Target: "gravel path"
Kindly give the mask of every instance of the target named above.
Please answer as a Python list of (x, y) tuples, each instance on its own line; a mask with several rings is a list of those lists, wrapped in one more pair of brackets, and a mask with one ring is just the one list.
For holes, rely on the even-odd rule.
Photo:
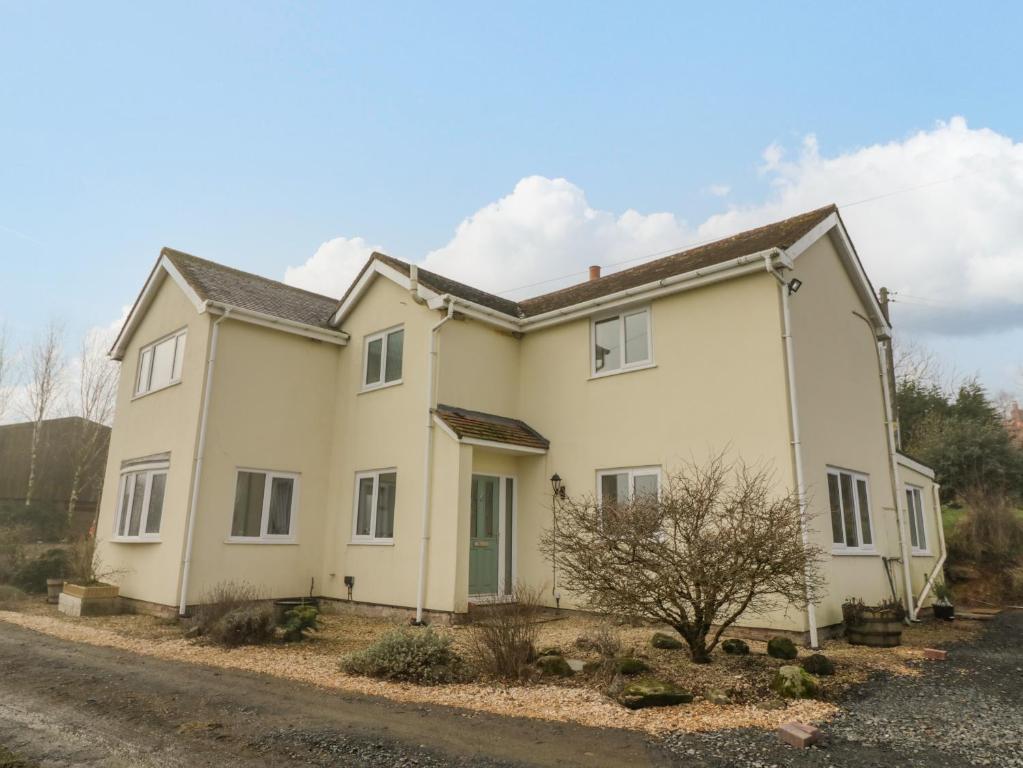
[(903, 766), (923, 768), (973, 766), (1023, 767), (1023, 611), (1007, 611), (991, 622), (981, 640), (952, 648), (945, 662), (922, 662), (924, 672), (916, 677), (881, 676), (860, 687), (842, 701), (842, 713), (823, 729), (831, 741), (826, 747), (797, 750), (780, 744), (775, 733), (749, 730), (700, 734), (680, 734), (669, 738), (666, 743), (688, 766), (769, 768), (787, 766)]

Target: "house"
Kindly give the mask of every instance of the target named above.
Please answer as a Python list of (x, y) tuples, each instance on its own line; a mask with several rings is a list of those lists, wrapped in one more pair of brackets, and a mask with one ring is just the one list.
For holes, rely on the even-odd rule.
[[(71, 536), (85, 534), (92, 524), (101, 493), (110, 430), (108, 426), (78, 417), (63, 417), (43, 420), (40, 424), (39, 440), (32, 502), (37, 508), (60, 509), (66, 517), (74, 493), (75, 497), (70, 532)], [(0, 505), (23, 506), (27, 497), (30, 472), (32, 435), (36, 427), (35, 422), (24, 422), (0, 426)], [(44, 525), (42, 529), (50, 529), (53, 525)]]
[(828, 597), (807, 611), (783, 606), (755, 626), (796, 633), (811, 641), (840, 623), (844, 597), (878, 601), (895, 595), (913, 610), (927, 597), (925, 586), (944, 556), (933, 471), (896, 451), (883, 352), (891, 331), (835, 207), (827, 207), (608, 275), (527, 300), (512, 302), (382, 254), (373, 254), (341, 300), (302, 290), (164, 248), (111, 351), (123, 363), (106, 480), (99, 535), (102, 561), (120, 572), (121, 593), (142, 609), (187, 611), (218, 581), (241, 580), (257, 585), (269, 596), (317, 595), (341, 605), (390, 607), (421, 616), (464, 614), (473, 603), (508, 599), (517, 581), (543, 587), (550, 605), (575, 606), (536, 547), (539, 535), (552, 524), (552, 475), (561, 477), (569, 494), (615, 498), (658, 486), (664, 474), (683, 460), (725, 449), (774, 469), (780, 492), (799, 487), (806, 502), (806, 535), (826, 548)]

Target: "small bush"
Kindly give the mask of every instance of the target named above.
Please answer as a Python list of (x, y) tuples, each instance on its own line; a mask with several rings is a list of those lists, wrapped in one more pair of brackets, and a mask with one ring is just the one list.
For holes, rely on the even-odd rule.
[(610, 659), (620, 656), (623, 649), (623, 645), (620, 632), (616, 627), (605, 621), (592, 628), (575, 640), (575, 646), (581, 650), (594, 651), (604, 658)]
[(651, 644), (654, 648), (663, 649), (675, 650), (684, 648), (683, 642), (676, 637), (662, 632), (655, 632), (651, 639)]
[(302, 605), (286, 612), (283, 627), (285, 641), (290, 642), (300, 641), (305, 638), (305, 631), (318, 631), (321, 627), (318, 617), (320, 611), (313, 605)]
[(62, 578), (67, 571), (69, 559), (66, 551), (58, 548), (52, 548), (44, 552), (34, 559), (26, 562), (16, 570), (11, 580), (12, 584), (29, 593), (42, 593), (46, 591), (46, 579), (51, 578)]
[(791, 660), (796, 658), (798, 654), (797, 648), (791, 639), (783, 636), (779, 636), (769, 639), (767, 646), (767, 654), (774, 658), (786, 660)]
[(822, 654), (816, 653), (804, 659), (801, 665), (804, 670), (811, 674), (815, 675), (826, 676), (833, 675), (835, 671), (835, 665), (829, 658)]
[(536, 665), (540, 672), (542, 677), (568, 677), (573, 675), (574, 673), (567, 661), (561, 656), (543, 656), (536, 660)]
[(383, 679), (424, 684), (438, 684), (456, 681), (464, 677), (464, 665), (453, 649), (451, 638), (436, 633), (430, 628), (403, 628), (389, 633), (363, 651), (351, 654), (341, 661), (342, 670), (347, 673)]
[(515, 593), (516, 602), (487, 609), (486, 614), (469, 625), (468, 644), (470, 659), (480, 671), (500, 678), (511, 679), (521, 678), (527, 673), (529, 664), (536, 656), (535, 645), (539, 630), (538, 620), (543, 610), (540, 590), (519, 585)]
[(211, 634), (215, 626), (228, 614), (239, 608), (258, 602), (261, 596), (259, 590), (252, 585), (244, 582), (224, 581), (216, 584), (203, 593), (200, 604), (195, 608), (191, 624), (202, 635)]
[(274, 639), (276, 632), (276, 625), (272, 606), (266, 603), (252, 603), (233, 610), (222, 617), (209, 631), (210, 638), (215, 642), (230, 647), (268, 643)]
[(721, 645), (722, 649), (726, 654), (735, 655), (749, 655), (750, 651), (749, 645), (744, 640), (732, 638), (723, 641)]
[(962, 499), (968, 511), (956, 523), (948, 537), (947, 547), (951, 559), (995, 565), (1008, 565), (1023, 556), (1023, 521), (1017, 513), (1006, 494), (975, 487), (963, 491)]
[(28, 597), (24, 591), (13, 586), (7, 585), (0, 585), (0, 610), (16, 610)]

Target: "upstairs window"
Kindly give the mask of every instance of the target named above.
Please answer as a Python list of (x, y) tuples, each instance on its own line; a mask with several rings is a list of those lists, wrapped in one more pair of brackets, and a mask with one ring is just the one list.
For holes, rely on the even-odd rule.
[(914, 553), (924, 554), (928, 552), (923, 511), (923, 496), (921, 488), (914, 486), (906, 486), (907, 513), (909, 521), (911, 542)]
[(593, 322), (592, 337), (593, 341), (592, 374), (597, 376), (649, 366), (652, 361), (650, 339), (650, 316), (649, 309), (645, 308), (598, 319)]
[(184, 329), (141, 349), (135, 391), (136, 397), (177, 383), (181, 380), (186, 334)]
[(298, 496), (298, 474), (272, 471), (243, 469), (237, 471), (235, 499), (230, 539), (241, 541), (289, 542), (293, 540)]
[(161, 524), (168, 469), (168, 465), (165, 461), (151, 464), (137, 464), (122, 471), (120, 483), (118, 511), (116, 519), (115, 540), (158, 540)]
[(394, 328), (365, 337), (363, 389), (372, 389), (401, 382), (402, 376), (403, 346), (404, 328)]
[(868, 478), (863, 474), (837, 469), (829, 469), (827, 474), (834, 552), (857, 551), (874, 552), (870, 514)]
[(601, 506), (615, 506), (648, 497), (657, 498), (659, 494), (660, 474), (660, 469), (656, 467), (604, 470), (598, 472), (598, 490)]
[(358, 543), (392, 543), (394, 536), (394, 522), (396, 495), (396, 469), (362, 472), (356, 475), (356, 496), (352, 540)]

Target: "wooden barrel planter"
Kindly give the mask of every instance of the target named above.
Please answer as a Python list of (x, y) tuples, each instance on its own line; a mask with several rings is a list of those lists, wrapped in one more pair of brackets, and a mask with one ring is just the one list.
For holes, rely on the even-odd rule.
[(56, 604), (59, 602), (59, 597), (63, 589), (64, 581), (62, 578), (49, 578), (46, 580), (47, 592), (47, 603)]
[(843, 610), (846, 626), (846, 638), (850, 644), (872, 647), (895, 647), (900, 645), (902, 632), (904, 627), (900, 610), (894, 607), (857, 605), (851, 610), (843, 605)]

